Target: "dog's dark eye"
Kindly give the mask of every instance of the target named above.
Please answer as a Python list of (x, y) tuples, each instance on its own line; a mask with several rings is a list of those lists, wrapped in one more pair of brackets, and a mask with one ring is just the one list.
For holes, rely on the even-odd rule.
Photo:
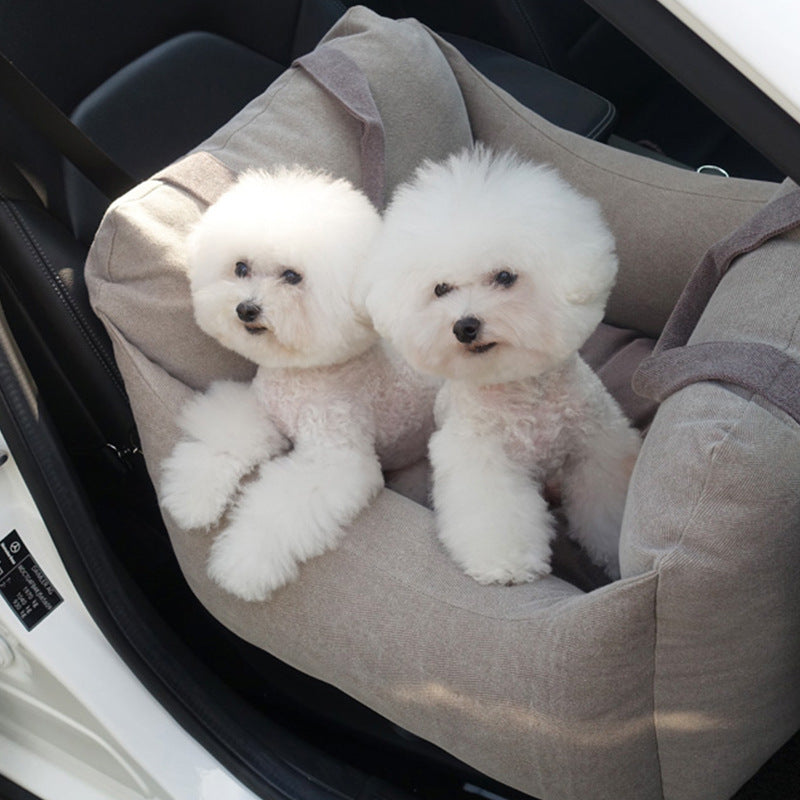
[(506, 270), (501, 270), (494, 276), (493, 280), (496, 284), (507, 288), (514, 284), (518, 276)]
[(451, 291), (453, 287), (449, 284), (445, 283), (441, 283), (436, 285), (434, 289), (434, 293), (437, 297), (441, 297), (445, 295)]
[(295, 285), (299, 284), (302, 280), (303, 276), (297, 272), (291, 269), (287, 269), (281, 274), (281, 278), (288, 284)]
[(235, 268), (234, 272), (237, 277), (242, 278), (248, 277), (250, 274), (250, 267), (245, 261), (239, 261), (235, 263)]

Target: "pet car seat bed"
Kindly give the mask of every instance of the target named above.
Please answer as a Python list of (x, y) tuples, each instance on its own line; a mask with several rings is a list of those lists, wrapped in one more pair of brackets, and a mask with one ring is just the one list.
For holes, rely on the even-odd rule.
[[(310, 59), (295, 65), (195, 151), (116, 201), (104, 218), (89, 255), (86, 278), (94, 308), (108, 329), (136, 418), (150, 475), (158, 487), (161, 464), (179, 438), (176, 417), (186, 399), (218, 378), (249, 380), (255, 368), (204, 336), (193, 320), (184, 263), (186, 235), (208, 205), (246, 168), (298, 163), (348, 178), (381, 204), (424, 158), (438, 159), (476, 140), (554, 165), (573, 186), (598, 200), (617, 238), (621, 270), (602, 325), (584, 352), (640, 426), (650, 424), (630, 487), (620, 546), (622, 579), (581, 587), (565, 572), (515, 587), (482, 587), (458, 570), (436, 540), (432, 512), (423, 504), (387, 487), (357, 519), (338, 548), (302, 565), (300, 578), (262, 603), (246, 603), (220, 590), (206, 575), (206, 559), (216, 531), (185, 532), (165, 518), (185, 578), (209, 612), (238, 635), (307, 673), (335, 685), (389, 719), (501, 781), (544, 800), (728, 798), (800, 725), (800, 586), (795, 576), (800, 558), (800, 435), (795, 418), (757, 391), (734, 384), (729, 374), (689, 376), (664, 392), (656, 358), (640, 371), (639, 383), (663, 401), (657, 409), (630, 390), (631, 375), (665, 325), (686, 282), (707, 249), (762, 210), (775, 195), (790, 193), (794, 186), (702, 176), (606, 146), (556, 127), (527, 109), (476, 71), (455, 49), (413, 20), (388, 21), (362, 8), (353, 8), (336, 24)], [(765, 345), (793, 364), (800, 346), (800, 240), (791, 230), (735, 258), (709, 298), (689, 343), (725, 342)]]

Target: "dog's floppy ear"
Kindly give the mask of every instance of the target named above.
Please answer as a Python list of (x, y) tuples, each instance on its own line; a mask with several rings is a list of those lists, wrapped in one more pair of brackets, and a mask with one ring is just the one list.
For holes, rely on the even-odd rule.
[(355, 321), (362, 326), (366, 328), (374, 329), (374, 322), (368, 309), (367, 302), (369, 291), (369, 284), (362, 270), (357, 277), (351, 288), (350, 295), (350, 304), (352, 308)]
[(604, 220), (600, 206), (595, 199), (578, 195), (578, 201), (572, 206), (573, 225), (577, 225), (568, 241), (563, 243), (560, 253), (562, 260), (559, 270), (563, 295), (567, 302), (575, 306), (604, 305), (615, 282), (618, 266), (614, 236)]
[(367, 310), (367, 299), (370, 292), (371, 282), (371, 271), (369, 257), (360, 266), (355, 275), (350, 291), (350, 298), (353, 308), (357, 310), (357, 313), (369, 319), (369, 314)]
[(604, 305), (614, 284), (617, 271), (617, 258), (612, 252), (594, 262), (580, 265), (563, 273), (563, 284), (564, 297), (570, 304), (579, 306), (597, 304)]

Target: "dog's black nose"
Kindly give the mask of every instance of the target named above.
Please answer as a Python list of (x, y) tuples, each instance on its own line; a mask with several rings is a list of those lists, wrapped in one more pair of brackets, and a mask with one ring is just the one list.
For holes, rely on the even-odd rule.
[(481, 325), (481, 321), (474, 317), (464, 317), (456, 321), (453, 327), (453, 332), (458, 341), (467, 344), (471, 343), (477, 338)]
[(240, 302), (236, 307), (237, 316), (244, 322), (252, 322), (258, 318), (261, 313), (261, 306), (254, 302), (249, 300)]

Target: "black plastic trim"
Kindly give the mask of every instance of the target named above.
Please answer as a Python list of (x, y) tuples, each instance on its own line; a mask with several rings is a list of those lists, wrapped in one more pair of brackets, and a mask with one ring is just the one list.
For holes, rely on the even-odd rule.
[(255, 794), (269, 800), (344, 800), (352, 798), (391, 796), (400, 800), (407, 795), (316, 750), (254, 710), (201, 664), (164, 624), (120, 565), (104, 540), (43, 408), (37, 406), (36, 392), (2, 313), (0, 313), (0, 429), (70, 576), (86, 607), (108, 641), (145, 687), (194, 738)]
[(656, 0), (585, 0), (588, 4), (650, 56), (778, 168), (796, 181), (800, 181), (800, 124)]
[(1, 775), (0, 776), (0, 800), (40, 800), (42, 799), (12, 781)]

